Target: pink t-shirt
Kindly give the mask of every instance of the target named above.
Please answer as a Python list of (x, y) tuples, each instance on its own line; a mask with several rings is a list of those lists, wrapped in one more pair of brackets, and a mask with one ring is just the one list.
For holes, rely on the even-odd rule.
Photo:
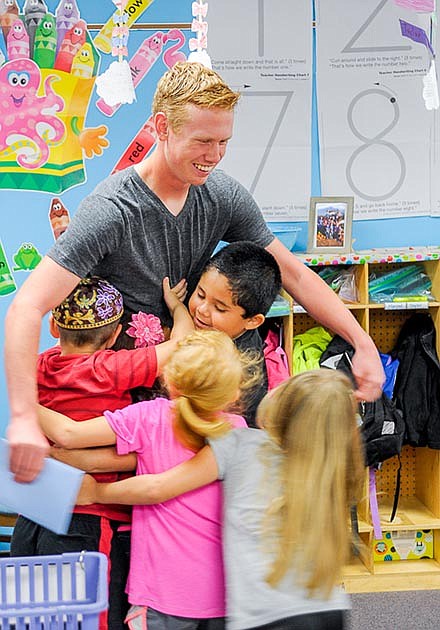
[[(221, 617), (225, 615), (225, 596), (221, 538), (222, 499), (220, 481), (209, 485), (158, 505), (148, 506), (134, 506), (133, 511), (130, 570), (127, 587), (130, 604), (145, 605), (164, 613), (184, 617), (200, 618)], [(193, 452), (186, 448), (174, 437), (171, 418), (172, 401), (160, 398), (151, 401), (141, 402), (114, 412), (105, 412), (105, 416), (117, 436), (117, 450), (120, 455), (135, 451), (138, 455), (137, 474), (162, 472), (194, 456)], [(230, 414), (228, 418), (234, 427), (246, 427), (246, 423), (242, 417)]]

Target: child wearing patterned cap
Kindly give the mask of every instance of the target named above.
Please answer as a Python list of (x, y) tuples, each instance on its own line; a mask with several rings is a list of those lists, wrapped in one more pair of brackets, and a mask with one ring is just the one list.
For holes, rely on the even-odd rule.
[[(59, 339), (59, 344), (40, 354), (38, 358), (38, 392), (40, 404), (68, 415), (79, 422), (100, 415), (106, 410), (114, 411), (131, 403), (129, 389), (140, 386), (150, 387), (175, 349), (176, 343), (194, 329), (192, 320), (184, 306), (170, 288), (168, 278), (163, 283), (164, 297), (174, 322), (170, 340), (154, 345), (128, 350), (115, 351), (111, 349), (121, 329), (120, 319), (123, 313), (123, 301), (120, 292), (108, 282), (98, 277), (84, 278), (65, 300), (52, 311), (49, 324), (52, 335)], [(101, 615), (100, 628), (124, 629), (123, 619), (128, 608), (124, 590), (128, 567), (123, 553), (115, 538), (119, 525), (130, 521), (130, 513), (120, 506), (92, 505), (75, 507), (68, 535), (58, 535), (20, 515), (15, 526), (11, 547), (11, 556), (42, 555), (87, 550), (103, 551), (110, 558), (109, 608), (108, 621)], [(153, 324), (149, 337), (153, 343), (160, 340), (159, 331), (145, 314), (138, 314), (133, 326), (139, 329), (139, 322)], [(116, 473), (96, 473), (97, 481), (108, 482), (118, 480)], [(126, 470), (134, 470), (135, 464), (132, 457), (127, 457)], [(110, 453), (105, 451), (102, 458), (107, 463), (100, 470), (107, 470)], [(101, 454), (94, 448), (99, 471)], [(115, 470), (122, 470), (125, 464), (119, 460)], [(143, 326), (142, 341), (148, 343)], [(142, 336), (136, 331), (138, 340)]]

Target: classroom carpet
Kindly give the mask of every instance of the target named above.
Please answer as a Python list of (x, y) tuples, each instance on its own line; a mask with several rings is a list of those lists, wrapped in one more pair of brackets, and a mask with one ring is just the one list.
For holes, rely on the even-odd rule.
[(355, 594), (351, 595), (352, 607), (347, 630), (440, 630), (440, 590), (425, 590), (423, 591), (408, 591)]

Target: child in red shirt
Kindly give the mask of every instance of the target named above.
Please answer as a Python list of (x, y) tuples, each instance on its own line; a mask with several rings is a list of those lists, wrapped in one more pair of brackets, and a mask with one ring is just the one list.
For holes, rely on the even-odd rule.
[[(79, 422), (102, 414), (104, 410), (116, 411), (131, 402), (129, 390), (137, 386), (151, 387), (174, 349), (177, 341), (193, 330), (192, 321), (186, 309), (169, 287), (168, 279), (164, 280), (164, 297), (174, 321), (170, 340), (160, 344), (129, 350), (115, 351), (111, 349), (121, 330), (120, 320), (123, 313), (123, 300), (118, 290), (108, 282), (97, 277), (84, 278), (66, 299), (51, 312), (50, 327), (52, 335), (60, 339), (60, 344), (40, 354), (38, 358), (38, 392), (40, 404), (68, 415)], [(125, 587), (128, 569), (125, 558), (115, 536), (122, 523), (130, 522), (130, 514), (122, 506), (95, 504), (75, 507), (68, 533), (64, 535), (56, 534), (22, 516), (18, 517), (11, 544), (11, 555), (18, 556), (40, 555), (88, 550), (105, 552), (110, 561), (109, 605), (108, 622), (102, 614), (99, 628), (124, 629), (123, 619), (128, 608)], [(156, 342), (163, 335), (158, 319), (147, 319), (151, 327), (150, 338)], [(108, 482), (118, 480), (118, 472), (95, 474), (97, 481)], [(127, 461), (127, 470), (134, 470), (135, 463), (130, 457)], [(95, 448), (97, 461), (101, 454)], [(118, 461), (117, 471), (122, 468)]]

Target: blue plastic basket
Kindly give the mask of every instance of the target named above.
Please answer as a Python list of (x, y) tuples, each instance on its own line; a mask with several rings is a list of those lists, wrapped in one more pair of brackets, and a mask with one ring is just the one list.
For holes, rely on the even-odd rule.
[(284, 244), (286, 248), (292, 251), (296, 243), (297, 237), (299, 232), (301, 232), (302, 228), (297, 226), (290, 226), (287, 224), (281, 225), (273, 223), (270, 223), (269, 226), (276, 237)]
[(99, 613), (107, 608), (107, 559), (104, 554), (97, 552), (83, 552), (49, 556), (22, 557), (4, 558), (0, 559), (0, 630), (7, 630), (66, 630), (94, 630), (98, 628)]

